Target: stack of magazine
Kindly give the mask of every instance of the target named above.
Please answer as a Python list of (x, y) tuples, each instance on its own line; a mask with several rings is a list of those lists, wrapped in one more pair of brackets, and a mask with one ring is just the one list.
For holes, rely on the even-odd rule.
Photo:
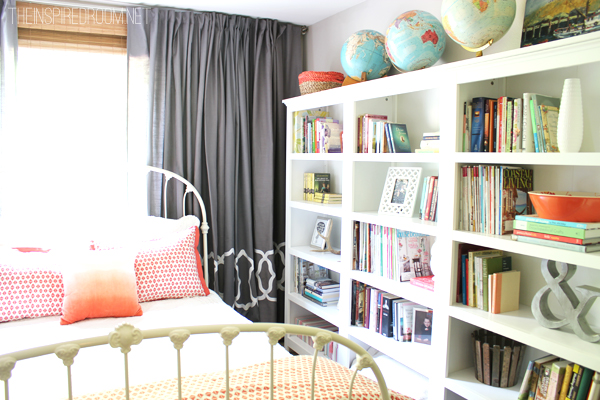
[(306, 278), (305, 285), (302, 295), (306, 298), (322, 306), (336, 305), (339, 299), (340, 284), (329, 278), (316, 278), (318, 279)]

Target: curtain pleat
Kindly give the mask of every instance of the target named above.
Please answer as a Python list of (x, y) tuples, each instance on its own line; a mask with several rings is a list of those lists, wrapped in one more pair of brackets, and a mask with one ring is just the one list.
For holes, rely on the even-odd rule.
[[(253, 321), (277, 321), (283, 318), (283, 301), (278, 308), (277, 300), (282, 290), (285, 205), (285, 110), (282, 99), (299, 95), (297, 80), (302, 64), (300, 27), (275, 21), (214, 13), (197, 13), (158, 9), (145, 10), (131, 9), (140, 15), (139, 24), (129, 23), (128, 51), (130, 59), (130, 76), (141, 72), (131, 67), (144, 65), (140, 58), (148, 59), (148, 90), (150, 122), (148, 129), (150, 164), (180, 173), (199, 189), (207, 206), (209, 218), (209, 263), (211, 286), (220, 293), (226, 302)], [(153, 202), (148, 206), (153, 216), (161, 214), (158, 206), (164, 182), (150, 181)], [(185, 189), (174, 187), (168, 190), (169, 216), (182, 211), (174, 199)], [(190, 211), (200, 215), (192, 205)]]

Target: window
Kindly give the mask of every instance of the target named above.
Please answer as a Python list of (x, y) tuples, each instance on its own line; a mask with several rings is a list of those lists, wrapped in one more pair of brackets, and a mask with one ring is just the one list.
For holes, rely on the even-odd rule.
[(127, 179), (124, 167), (127, 161), (127, 86), (126, 21), (122, 14), (99, 10), (73, 9), (28, 3), (17, 3), (19, 22), (19, 46), (17, 76), (17, 90), (19, 113), (17, 134), (8, 138), (5, 165), (11, 174), (9, 190), (4, 191), (2, 210), (3, 216), (21, 217), (30, 216), (61, 219), (75, 217), (111, 215), (123, 208), (127, 198)]

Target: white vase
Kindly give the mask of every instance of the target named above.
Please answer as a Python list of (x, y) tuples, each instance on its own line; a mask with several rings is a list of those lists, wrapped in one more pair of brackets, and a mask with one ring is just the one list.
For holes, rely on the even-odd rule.
[(571, 152), (578, 152), (581, 147), (583, 136), (583, 109), (580, 80), (576, 78), (565, 80), (562, 94), (557, 126), (557, 138), (559, 151), (564, 153)]

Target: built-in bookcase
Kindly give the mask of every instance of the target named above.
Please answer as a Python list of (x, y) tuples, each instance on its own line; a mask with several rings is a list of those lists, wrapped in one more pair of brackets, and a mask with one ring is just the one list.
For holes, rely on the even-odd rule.
[[(600, 343), (583, 342), (567, 329), (551, 330), (541, 327), (531, 313), (531, 302), (536, 292), (546, 285), (541, 273), (541, 261), (546, 258), (578, 265), (577, 275), (568, 282), (573, 287), (584, 284), (600, 287), (600, 252), (585, 254), (513, 241), (510, 236), (473, 233), (459, 229), (460, 179), (462, 166), (479, 164), (517, 166), (534, 169), (534, 190), (600, 191), (600, 53), (600, 32), (444, 65), (285, 100), (288, 110), (288, 130), (286, 240), (286, 265), (290, 265), (292, 256), (301, 257), (339, 272), (341, 291), (338, 306), (333, 309), (312, 304), (286, 289), (286, 322), (293, 322), (294, 316), (310, 312), (338, 325), (340, 334), (384, 352), (396, 360), (430, 378), (429, 398), (515, 399), (528, 360), (551, 353), (600, 371)], [(560, 97), (565, 78), (581, 78), (584, 105), (584, 137), (580, 153), (474, 153), (462, 151), (462, 127), (463, 103), (475, 97), (522, 97), (523, 93), (534, 92)], [(436, 275), (434, 292), (352, 269), (354, 220), (435, 236), (434, 271)], [(459, 243), (468, 243), (501, 250), (512, 257), (512, 267), (521, 271), (520, 310), (509, 313), (493, 314), (455, 302)], [(363, 328), (350, 326), (352, 281), (358, 281), (432, 308), (435, 320), (431, 346), (396, 342)], [(438, 222), (419, 220), (418, 203), (411, 218), (377, 214), (388, 167), (422, 167), (421, 180), (431, 174), (439, 177)], [(513, 388), (495, 388), (478, 383), (474, 377), (471, 332), (480, 327), (528, 345), (519, 381)], [(344, 150), (342, 154), (298, 154), (292, 152), (293, 112), (307, 109), (328, 111), (343, 123)], [(387, 115), (389, 121), (407, 124), (413, 154), (357, 154), (358, 116), (368, 113)], [(323, 205), (302, 201), (303, 172), (328, 172), (336, 184), (334, 191), (343, 195), (342, 205)], [(322, 215), (333, 218), (332, 244), (342, 255), (311, 252), (309, 244), (316, 217)], [(424, 131), (441, 133), (442, 141), (439, 153), (414, 154)], [(587, 320), (600, 331), (600, 304), (594, 304)], [(289, 340), (287, 346), (301, 354), (309, 350)], [(560, 314), (560, 306), (551, 298), (551, 306)], [(288, 267), (285, 282), (292, 279)]]

